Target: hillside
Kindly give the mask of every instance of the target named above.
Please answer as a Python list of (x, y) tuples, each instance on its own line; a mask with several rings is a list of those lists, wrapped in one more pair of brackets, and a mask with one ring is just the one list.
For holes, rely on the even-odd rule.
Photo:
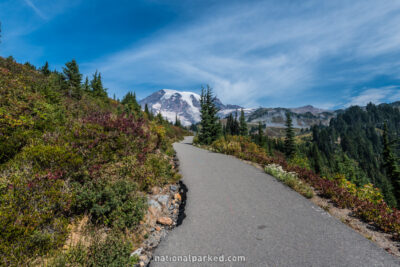
[(265, 125), (269, 128), (285, 128), (285, 116), (286, 112), (290, 112), (292, 116), (294, 128), (308, 128), (314, 125), (320, 124), (325, 125), (329, 125), (329, 121), (336, 116), (336, 112), (327, 111), (315, 108), (311, 106), (304, 106), (306, 107), (292, 108), (291, 109), (285, 108), (260, 108), (256, 110), (247, 116), (247, 121), (251, 123), (256, 123), (260, 122)]
[[(0, 265), (33, 265), (45, 262), (52, 266), (73, 266), (84, 264), (92, 266), (107, 265), (123, 266), (131, 264), (136, 260), (130, 256), (135, 242), (140, 242), (139, 225), (146, 211), (146, 192), (156, 185), (161, 186), (178, 180), (179, 176), (173, 168), (171, 158), (173, 154), (171, 143), (184, 135), (183, 130), (170, 124), (159, 117), (154, 118), (141, 111), (135, 99), (126, 96), (122, 103), (109, 99), (102, 85), (100, 74), (95, 73), (91, 82), (82, 83), (77, 64), (73, 61), (67, 63), (63, 73), (49, 71), (47, 63), (41, 70), (29, 64), (17, 64), (11, 57), (6, 59), (0, 57), (0, 246)], [(76, 246), (66, 246), (65, 242), (77, 223), (85, 226), (86, 234)]]
[[(350, 181), (360, 185), (370, 182), (377, 186), (383, 191), (386, 201), (391, 205), (396, 205), (392, 186), (382, 165), (383, 146), (382, 135), (384, 122), (387, 122), (390, 140), (396, 140), (400, 134), (400, 111), (396, 107), (396, 103), (375, 105), (371, 103), (364, 107), (353, 106), (345, 110), (335, 118), (330, 121), (330, 125), (326, 127), (322, 126), (316, 126), (312, 129), (313, 135), (312, 141), (318, 148), (319, 152), (310, 152), (310, 158), (316, 160), (317, 169), (323, 173), (334, 172), (344, 172)], [(395, 151), (396, 155), (400, 157), (400, 150)]]

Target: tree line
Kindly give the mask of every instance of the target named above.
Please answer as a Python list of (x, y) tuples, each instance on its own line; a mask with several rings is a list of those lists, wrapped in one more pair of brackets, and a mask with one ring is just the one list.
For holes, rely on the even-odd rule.
[(238, 112), (230, 114), (225, 118), (226, 122), (223, 126), (217, 115), (218, 111), (214, 102), (214, 97), (211, 88), (202, 89), (201, 100), (201, 120), (198, 135), (200, 143), (208, 145), (222, 136), (233, 135), (249, 136), (251, 140), (261, 146), (272, 156), (281, 153), (291, 162), (312, 169), (323, 177), (335, 177), (338, 173), (343, 175), (358, 187), (371, 182), (381, 190), (387, 203), (394, 207), (400, 205), (400, 185), (399, 146), (400, 118), (399, 103), (375, 105), (371, 103), (364, 108), (354, 106), (339, 112), (337, 116), (331, 120), (329, 126), (315, 125), (308, 129), (303, 129), (296, 138), (290, 111), (286, 113), (285, 138), (279, 138), (269, 137), (263, 130), (267, 127), (259, 122), (258, 127), (252, 127), (249, 135), (243, 109), (238, 120)]

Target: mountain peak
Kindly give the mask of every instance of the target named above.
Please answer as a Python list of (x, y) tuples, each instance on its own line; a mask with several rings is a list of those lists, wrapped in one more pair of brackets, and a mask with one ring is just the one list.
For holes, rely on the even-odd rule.
[[(172, 89), (162, 89), (139, 101), (139, 103), (143, 109), (146, 103), (149, 109), (156, 113), (160, 113), (170, 121), (175, 123), (176, 116), (180, 119), (181, 123), (186, 126), (200, 121), (200, 95), (196, 93), (187, 91), (180, 91)], [(225, 105), (217, 98), (215, 102), (216, 105), (220, 110), (219, 116), (223, 116), (234, 111), (234, 109), (238, 109), (242, 107), (234, 105)]]

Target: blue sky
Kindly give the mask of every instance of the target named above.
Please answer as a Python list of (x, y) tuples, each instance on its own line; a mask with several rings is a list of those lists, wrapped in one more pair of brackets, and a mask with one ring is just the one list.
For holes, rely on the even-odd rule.
[(134, 90), (141, 99), (154, 91), (164, 88), (199, 92), (201, 84), (210, 84), (220, 99), (225, 103), (239, 104), (247, 107), (272, 106), (294, 107), (309, 104), (319, 107), (333, 109), (357, 104), (363, 105), (370, 101), (377, 103), (400, 100), (400, 0), (325, 1), (315, 0), (293, 1), (283, 0), (265, 1), (151, 0), (113, 0), (0, 0), (0, 20), (2, 24), (2, 42), (0, 46), (0, 56), (12, 55), (20, 62), (28, 61), (40, 67), (47, 60), (52, 68), (61, 69), (64, 63), (74, 58), (79, 62), (82, 73), (89, 76), (97, 69), (101, 72), (110, 96), (114, 94), (121, 98), (126, 92)]

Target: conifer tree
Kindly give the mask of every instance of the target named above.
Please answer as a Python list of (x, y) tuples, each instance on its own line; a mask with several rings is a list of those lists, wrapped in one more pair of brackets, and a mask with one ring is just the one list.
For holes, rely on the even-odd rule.
[(233, 135), (233, 126), (234, 128), (233, 124), (234, 123), (233, 121), (233, 117), (232, 113), (227, 116), (227, 121), (225, 129), (225, 134), (228, 135)]
[(141, 114), (141, 108), (136, 99), (136, 94), (131, 92), (128, 92), (124, 97), (121, 102), (126, 108), (128, 112), (134, 112), (135, 114), (140, 116)]
[(239, 121), (239, 131), (240, 135), (245, 136), (247, 136), (248, 132), (247, 123), (246, 123), (243, 109), (241, 109), (241, 113)]
[(199, 142), (203, 144), (210, 144), (214, 141), (220, 136), (221, 132), (221, 124), (219, 123), (219, 119), (217, 115), (218, 109), (216, 106), (215, 101), (216, 98), (214, 96), (211, 88), (207, 84), (207, 89), (202, 88), (200, 103), (201, 111), (200, 109), (201, 115), (201, 127), (199, 135)]
[(103, 97), (107, 97), (106, 89), (103, 86), (102, 82), (101, 73), (100, 73), (96, 70), (95, 74), (94, 74), (92, 79), (90, 83), (91, 89), (92, 87), (92, 92), (94, 96)]
[(176, 113), (175, 124), (174, 125), (178, 127), (181, 127), (182, 126), (180, 121)]
[(387, 122), (384, 123), (383, 136), (383, 167), (385, 168), (386, 172), (386, 173), (392, 184), (394, 191), (394, 195), (398, 203), (400, 200), (400, 170), (398, 165), (397, 164), (397, 160), (392, 150), (392, 145), (393, 147), (394, 141), (389, 141), (388, 127)]
[(256, 141), (258, 145), (263, 146), (264, 146), (265, 143), (264, 140), (263, 128), (261, 122), (259, 122), (258, 125), (258, 130), (257, 137)]
[(75, 98), (80, 99), (82, 94), (81, 85), (82, 75), (79, 71), (79, 67), (74, 58), (72, 61), (66, 63), (64, 69), (63, 67), (63, 72), (66, 82), (68, 95)]
[(232, 126), (233, 124), (232, 131), (232, 135), (239, 135), (240, 131), (238, 119), (238, 113), (236, 109), (235, 116)]
[(47, 61), (46, 60), (45, 64), (40, 70), (45, 76), (49, 76), (51, 73), (51, 71), (49, 69), (49, 65)]
[(85, 81), (83, 85), (83, 90), (86, 92), (90, 92), (91, 90), (88, 77), (86, 75)]
[(145, 103), (145, 105), (144, 112), (148, 115), (146, 116), (150, 117), (150, 114), (147, 103)]
[(153, 120), (154, 118), (153, 112), (149, 110), (147, 103), (145, 105), (144, 111), (147, 115), (147, 117), (149, 120)]
[(289, 158), (290, 158), (295, 154), (295, 150), (294, 133), (290, 112), (286, 112), (286, 135), (285, 139), (284, 144), (285, 155)]

